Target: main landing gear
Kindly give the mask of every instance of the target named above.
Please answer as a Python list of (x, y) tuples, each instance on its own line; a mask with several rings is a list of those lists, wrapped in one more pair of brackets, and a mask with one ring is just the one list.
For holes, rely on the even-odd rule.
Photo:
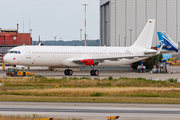
[(91, 76), (98, 76), (99, 75), (99, 71), (98, 70), (94, 70), (94, 66), (90, 66), (93, 70), (90, 71)]
[[(98, 70), (94, 70), (94, 66), (90, 66), (93, 70), (90, 71), (91, 76), (98, 76), (99, 75), (99, 71)], [(73, 71), (72, 70), (68, 68), (68, 70), (67, 68), (64, 72), (65, 75), (71, 75), (69, 76), (73, 75)]]
[(91, 76), (98, 76), (99, 75), (99, 71), (97, 70), (91, 70), (90, 72)]
[(72, 75), (73, 73), (74, 72), (70, 69), (66, 69), (64, 72), (65, 75)]

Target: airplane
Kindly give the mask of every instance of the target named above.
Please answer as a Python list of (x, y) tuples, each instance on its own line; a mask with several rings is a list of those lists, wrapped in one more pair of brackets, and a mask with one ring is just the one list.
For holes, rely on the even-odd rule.
[(162, 31), (161, 32), (157, 32), (159, 40), (160, 45), (155, 46), (159, 48), (160, 48), (160, 47), (163, 43), (165, 45), (161, 48), (164, 49), (165, 50), (178, 52), (178, 44), (174, 42), (166, 32)]
[(67, 68), (64, 72), (65, 75), (72, 75), (73, 71), (68, 68), (73, 67), (80, 67), (89, 66), (93, 69), (89, 72), (93, 76), (97, 76), (99, 75), (99, 71), (95, 69), (95, 66), (118, 66), (126, 64), (130, 64), (147, 58), (152, 56), (155, 55), (159, 54), (162, 47), (157, 51), (158, 50), (151, 49), (151, 45), (152, 43), (155, 23), (155, 19), (150, 19), (145, 26), (138, 38), (132, 46), (128, 47), (107, 47), (103, 46), (99, 47), (81, 46), (40, 46), (42, 45), (36, 46), (27, 46), (25, 45), (12, 48), (4, 57), (4, 61), (12, 65), (17, 65), (38, 66), (63, 66)]

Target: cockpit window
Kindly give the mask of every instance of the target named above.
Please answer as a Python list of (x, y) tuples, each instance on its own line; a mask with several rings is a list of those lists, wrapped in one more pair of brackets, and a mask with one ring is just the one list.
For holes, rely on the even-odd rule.
[(14, 53), (14, 51), (10, 51), (9, 53)]
[(9, 51), (10, 54), (14, 53), (17, 54), (21, 54), (21, 52), (19, 51)]

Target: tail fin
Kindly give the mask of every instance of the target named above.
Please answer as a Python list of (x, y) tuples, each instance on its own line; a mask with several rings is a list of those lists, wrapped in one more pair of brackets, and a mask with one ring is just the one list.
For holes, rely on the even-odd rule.
[(163, 32), (157, 32), (159, 40), (160, 45), (164, 43), (163, 34)]
[(166, 32), (160, 32), (162, 37), (161, 40), (162, 38), (165, 44), (166, 46), (166, 44), (175, 45), (176, 46), (177, 45), (170, 37)]
[(152, 44), (153, 37), (155, 24), (155, 19), (149, 19), (143, 30), (136, 41), (135, 42), (132, 46), (133, 47), (142, 47), (150, 49)]
[[(173, 50), (177, 52), (178, 50), (178, 44), (175, 43), (166, 32), (158, 32), (159, 42), (161, 38), (162, 43), (163, 41), (165, 45), (165, 47), (169, 50)], [(162, 41), (162, 39), (163, 39), (163, 40)], [(160, 42), (160, 44), (161, 44), (161, 43)]]

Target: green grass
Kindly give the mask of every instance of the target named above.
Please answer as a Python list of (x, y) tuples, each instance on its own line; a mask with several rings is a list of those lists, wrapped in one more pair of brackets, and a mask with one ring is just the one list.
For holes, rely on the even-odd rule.
[(84, 77), (80, 78), (75, 77), (73, 78), (69, 77), (71, 78), (64, 77), (60, 79), (51, 78), (47, 78), (43, 76), (41, 76), (37, 75), (39, 76), (20, 78), (1, 78), (0, 81), (4, 83), (7, 88), (11, 89), (15, 89), (19, 87), (23, 88), (21, 89), (38, 88), (38, 89), (45, 88), (51, 88), (56, 85), (58, 85), (62, 87), (72, 87), (70, 86), (79, 87), (85, 87), (83, 86), (90, 87), (94, 86), (97, 87), (103, 87), (110, 86), (119, 87), (123, 86), (132, 87), (166, 87), (173, 86), (177, 88), (179, 88), (180, 87), (180, 83), (177, 83), (177, 79), (169, 79), (165, 81), (161, 81), (147, 80), (143, 78), (128, 78), (126, 77), (117, 79), (113, 79), (111, 75), (108, 79), (104, 79), (100, 80), (99, 78), (96, 78), (92, 80), (89, 78)]
[(99, 96), (103, 96), (103, 93), (98, 92), (94, 93), (93, 93), (89, 95), (93, 97), (94, 96), (98, 97)]
[[(49, 118), (47, 115), (43, 116), (42, 115), (34, 114), (30, 115), (32, 114), (29, 114), (25, 115), (27, 114), (20, 115), (22, 114), (14, 115), (6, 115), (0, 114), (0, 120), (40, 120), (42, 118)], [(70, 117), (66, 119), (58, 118), (53, 118), (53, 120), (83, 120), (80, 118), (81, 119), (75, 118), (70, 118)]]
[(56, 97), (48, 96), (33, 96), (35, 97), (30, 96), (26, 96), (26, 97), (19, 95), (1, 95), (0, 101), (19, 101), (36, 102), (79, 102), (94, 103), (148, 103), (165, 104), (180, 104), (180, 98), (166, 98), (148, 97), (62, 97), (54, 96)]
[(2, 95), (15, 95), (32, 96), (50, 96), (55, 97), (53, 96), (66, 97), (90, 97), (94, 96), (111, 97), (152, 97), (171, 98), (180, 98), (180, 89), (178, 88), (140, 88), (136, 87), (130, 88), (132, 87), (122, 88), (115, 88), (111, 87), (103, 88), (74, 88), (72, 85), (72, 88), (62, 88), (44, 89), (34, 89), (20, 90), (22, 89), (16, 90), (7, 90), (9, 89), (1, 90), (0, 93)]
[[(50, 101), (50, 97), (55, 98), (60, 98), (68, 102), (73, 102), (71, 98), (78, 97), (74, 102), (83, 102), (80, 98), (84, 97), (85, 102), (90, 102), (89, 99), (93, 97), (99, 97), (101, 102), (128, 102), (127, 98), (128, 99), (133, 99), (131, 102), (136, 98), (144, 98), (147, 100), (137, 101), (141, 99), (139, 99), (134, 103), (144, 103), (144, 101), (148, 101), (148, 103), (153, 103), (151, 100), (152, 98), (157, 100), (153, 102), (156, 103), (160, 103), (157, 99), (161, 98), (162, 99), (168, 98), (174, 100), (174, 103), (180, 103), (176, 101), (176, 99), (180, 100), (180, 90), (177, 88), (180, 88), (180, 83), (177, 82), (177, 79), (173, 79), (171, 78), (165, 81), (161, 81), (147, 80), (143, 78), (132, 78), (122, 77), (115, 80), (111, 75), (107, 78), (103, 79), (96, 78), (92, 79), (85, 77), (80, 78), (74, 77), (65, 77), (58, 79), (53, 78), (49, 78), (39, 75), (32, 77), (23, 77), (11, 78), (7, 77), (3, 78), (0, 78), (0, 82), (4, 83), (5, 87), (0, 87), (0, 95), (5, 97), (0, 97), (0, 101), (6, 100), (11, 101), (7, 96), (13, 96), (13, 100), (18, 101), (16, 100), (21, 100), (14, 97), (24, 96), (31, 97), (33, 101), (39, 101), (39, 98), (42, 97), (42, 101)], [(109, 98), (115, 98), (119, 99), (126, 98), (126, 100), (120, 101), (122, 100), (108, 99)], [(57, 101), (62, 102), (62, 100), (52, 99), (52, 101)], [(160, 101), (163, 103), (172, 103), (170, 102), (164, 102)], [(100, 98), (106, 98), (105, 101)], [(27, 101), (30, 99), (21, 99)], [(150, 98), (150, 100), (147, 99)]]

